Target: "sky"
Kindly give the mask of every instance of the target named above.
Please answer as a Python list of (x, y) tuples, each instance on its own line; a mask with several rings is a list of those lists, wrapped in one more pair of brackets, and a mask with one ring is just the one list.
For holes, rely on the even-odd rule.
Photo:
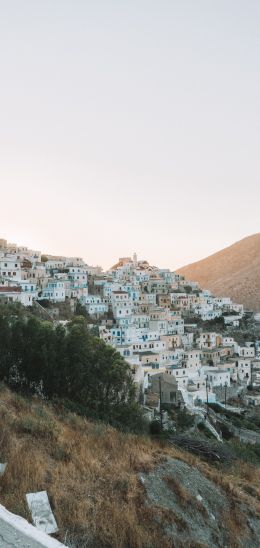
[(259, 232), (260, 182), (259, 156), (260, 144), (260, 4), (257, 0), (25, 0), (0, 0), (0, 238), (54, 254), (81, 256), (89, 263), (109, 268), (120, 257), (134, 254), (161, 267), (176, 268), (204, 257), (248, 235)]

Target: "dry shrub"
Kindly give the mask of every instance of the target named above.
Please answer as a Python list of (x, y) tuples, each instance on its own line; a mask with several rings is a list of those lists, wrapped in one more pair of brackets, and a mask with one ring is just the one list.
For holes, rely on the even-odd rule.
[(15, 411), (22, 412), (27, 413), (25, 412), (30, 412), (31, 408), (31, 400), (27, 398), (23, 398), (20, 394), (13, 392), (10, 397), (9, 400), (9, 405), (13, 407)]
[(239, 476), (247, 481), (252, 482), (252, 483), (257, 482), (257, 479), (259, 479), (259, 471), (255, 466), (250, 463), (242, 462), (242, 460), (239, 464)]
[(24, 415), (26, 416), (21, 416), (16, 419), (14, 427), (19, 434), (28, 434), (36, 438), (55, 439), (58, 437), (58, 427), (57, 423), (52, 420), (48, 418), (39, 418), (36, 416), (28, 415)]
[(258, 491), (254, 486), (245, 484), (244, 486), (243, 484), (243, 488), (246, 493), (250, 495), (258, 501), (260, 502), (260, 496)]
[(206, 508), (203, 503), (186, 490), (177, 478), (170, 476), (165, 476), (163, 479), (167, 485), (174, 493), (181, 507), (186, 508), (189, 506), (198, 511), (202, 514), (205, 518), (208, 517), (208, 512)]
[(10, 429), (8, 425), (5, 425), (3, 420), (0, 419), (0, 462), (6, 462), (11, 451), (12, 445), (12, 434)]
[(174, 493), (175, 494), (179, 504), (183, 507), (187, 507), (191, 500), (191, 495), (186, 490), (183, 486), (178, 479), (172, 476), (164, 476), (163, 480), (164, 480), (167, 485)]
[(129, 458), (129, 463), (130, 469), (136, 472), (148, 472), (152, 470), (156, 462), (152, 462), (149, 453), (143, 452), (141, 452), (140, 455), (135, 453), (130, 453)]

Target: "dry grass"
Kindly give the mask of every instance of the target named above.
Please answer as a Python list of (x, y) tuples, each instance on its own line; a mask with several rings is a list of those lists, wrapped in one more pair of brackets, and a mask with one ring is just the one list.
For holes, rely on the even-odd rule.
[(77, 536), (86, 539), (94, 546), (132, 547), (157, 546), (162, 534), (156, 521), (144, 511), (143, 487), (138, 477), (138, 472), (150, 470), (165, 458), (161, 447), (147, 438), (121, 433), (106, 425), (93, 423), (70, 413), (54, 414), (52, 408), (36, 400), (29, 404), (19, 396), (5, 389), (0, 395), (0, 461), (8, 461), (6, 472), (0, 480), (0, 491), (1, 503), (10, 510), (27, 518), (29, 517), (25, 499), (25, 493), (46, 489), (61, 532), (60, 538)]
[(259, 495), (260, 491), (260, 469), (248, 463), (238, 461), (231, 467), (225, 470), (225, 474), (224, 472), (201, 462), (198, 467), (203, 473), (206, 476), (223, 490), (226, 494), (227, 500), (229, 504), (229, 512), (223, 512), (223, 523), (228, 533), (229, 541), (229, 546), (233, 548), (239, 548), (241, 545), (241, 539), (245, 530), (248, 517), (248, 509), (245, 515), (240, 505), (244, 503), (254, 516), (260, 517), (260, 499)]
[(168, 487), (172, 490), (176, 497), (177, 501), (182, 508), (186, 510), (189, 506), (198, 511), (206, 518), (208, 517), (208, 513), (206, 508), (202, 502), (195, 497), (189, 492), (185, 489), (181, 483), (176, 477), (170, 476), (164, 476), (163, 480), (164, 480)]
[(183, 486), (178, 479), (172, 476), (165, 476), (163, 479), (167, 485), (174, 493), (180, 506), (184, 508), (187, 508), (190, 503), (191, 497), (190, 493), (186, 491), (186, 490)]
[[(243, 495), (256, 510), (256, 499), (243, 488), (250, 477), (258, 494), (259, 476), (254, 468), (242, 468), (224, 475), (197, 458), (176, 448), (143, 437), (121, 433), (106, 425), (91, 422), (70, 413), (55, 409), (36, 399), (30, 402), (4, 388), (0, 393), (0, 462), (8, 461), (8, 465), (4, 475), (0, 480), (0, 500), (9, 510), (29, 518), (25, 497), (26, 493), (46, 489), (60, 530), (60, 539), (78, 539), (90, 547), (137, 548), (164, 546), (170, 548), (173, 544), (163, 534), (161, 522), (174, 521), (179, 531), (187, 529), (186, 522), (173, 513), (157, 508), (149, 508), (145, 503), (144, 487), (139, 479), (139, 473), (151, 470), (169, 456), (179, 459), (199, 469), (229, 494), (230, 505), (236, 504), (237, 497)], [(181, 507), (187, 506), (191, 498), (188, 492), (174, 478), (166, 477), (166, 482), (175, 492)], [(241, 526), (241, 515), (228, 524), (232, 530)], [(236, 505), (234, 514), (238, 516)]]
[(240, 461), (237, 461), (233, 466), (226, 469), (223, 474), (223, 470), (219, 470), (214, 467), (210, 466), (206, 463), (199, 463), (198, 467), (205, 476), (206, 476), (226, 492), (229, 499), (248, 504), (253, 508), (256, 514), (260, 516), (260, 468), (256, 467), (251, 464)]

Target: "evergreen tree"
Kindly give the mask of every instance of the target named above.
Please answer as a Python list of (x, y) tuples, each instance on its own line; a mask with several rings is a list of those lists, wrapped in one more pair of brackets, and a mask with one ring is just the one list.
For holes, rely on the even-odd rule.
[(83, 316), (77, 316), (65, 327), (38, 319), (21, 307), (1, 305), (0, 310), (0, 380), (4, 380), (11, 386), (30, 394), (37, 393), (47, 398), (59, 398), (72, 403), (75, 410), (90, 416), (136, 429), (142, 425), (142, 415), (140, 406), (136, 403), (136, 393), (132, 378), (130, 367), (116, 350), (89, 332), (87, 321)]

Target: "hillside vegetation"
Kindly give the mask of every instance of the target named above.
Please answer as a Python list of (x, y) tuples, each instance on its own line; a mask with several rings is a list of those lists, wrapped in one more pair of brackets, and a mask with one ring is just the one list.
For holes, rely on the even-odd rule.
[(73, 547), (149, 548), (179, 546), (194, 547), (227, 545), (236, 547), (244, 545), (254, 547), (258, 545), (257, 534), (260, 530), (260, 475), (257, 467), (237, 461), (229, 468), (213, 466), (162, 441), (119, 431), (101, 422), (93, 422), (68, 411), (61, 405), (47, 404), (37, 397), (25, 398), (0, 385), (0, 460), (8, 463), (4, 476), (0, 478), (0, 502), (8, 509), (29, 519), (25, 496), (27, 492), (46, 490), (60, 530), (58, 538)]
[(63, 400), (69, 408), (88, 416), (122, 426), (131, 430), (142, 430), (143, 423), (141, 407), (136, 403), (136, 395), (130, 367), (116, 350), (91, 334), (87, 321), (83, 316), (77, 316), (64, 327), (35, 317), (27, 310), (21, 306), (9, 305), (0, 305), (0, 379), (14, 389), (24, 394), (37, 394), (46, 399), (58, 398)]
[(177, 273), (184, 275), (187, 280), (191, 280), (198, 281), (201, 287), (208, 288), (217, 296), (229, 296), (236, 302), (244, 304), (244, 306), (255, 311), (260, 311), (260, 233), (248, 237), (204, 259), (178, 269)]

